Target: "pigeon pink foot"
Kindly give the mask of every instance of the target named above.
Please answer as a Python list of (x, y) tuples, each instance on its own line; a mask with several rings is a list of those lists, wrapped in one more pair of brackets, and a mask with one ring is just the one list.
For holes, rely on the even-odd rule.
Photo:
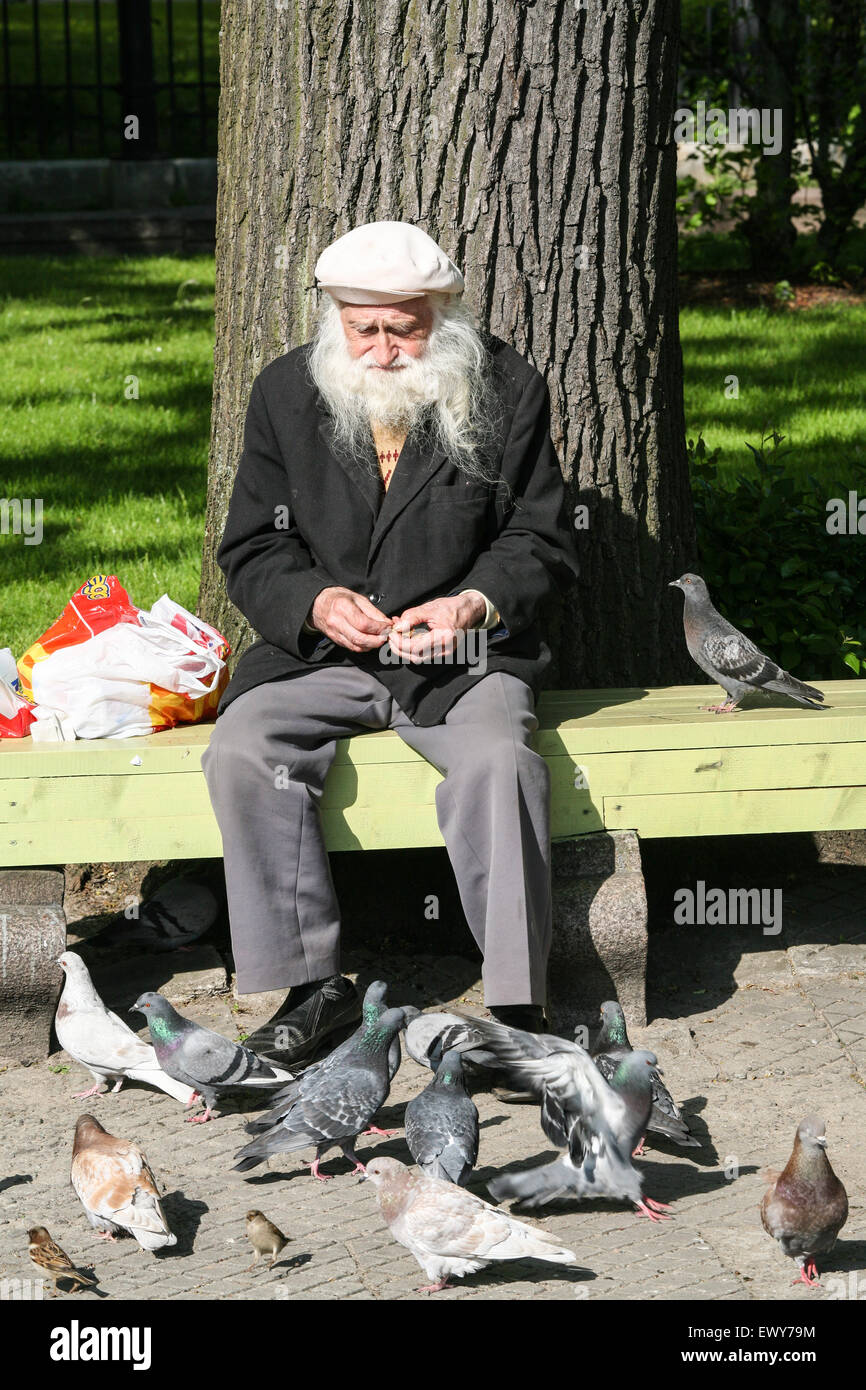
[(392, 1131), (382, 1129), (375, 1126), (371, 1126), (362, 1132), (365, 1134), (379, 1135), (383, 1137), (393, 1137), (397, 1132), (396, 1130)]
[(89, 1098), (100, 1093), (100, 1087), (101, 1083), (97, 1082), (91, 1089), (80, 1093), (74, 1093), (73, 1098), (78, 1099), (85, 1098)]
[(667, 1214), (673, 1210), (667, 1204), (657, 1203), (653, 1199), (648, 1198), (635, 1204), (637, 1211), (646, 1216), (655, 1223), (673, 1218)]
[(632, 1157), (641, 1156), (645, 1150), (645, 1136), (642, 1136), (636, 1148), (632, 1152)]
[(186, 1122), (200, 1124), (210, 1121), (214, 1113), (209, 1106), (202, 1112), (192, 1116), (188, 1116)]
[(807, 1260), (804, 1266), (800, 1268), (800, 1272), (798, 1278), (792, 1281), (792, 1285), (804, 1284), (810, 1288), (819, 1288), (821, 1287), (815, 1260)]
[(700, 710), (721, 714), (734, 712), (737, 703), (728, 701), (724, 704), (709, 705), (700, 707)]
[(320, 1161), (317, 1157), (311, 1164), (311, 1175), (319, 1181), (323, 1182), (332, 1180), (333, 1175), (324, 1174), (320, 1173), (319, 1168)]
[(449, 1282), (447, 1277), (437, 1283), (418, 1287), (416, 1292), (435, 1293), (453, 1287)]

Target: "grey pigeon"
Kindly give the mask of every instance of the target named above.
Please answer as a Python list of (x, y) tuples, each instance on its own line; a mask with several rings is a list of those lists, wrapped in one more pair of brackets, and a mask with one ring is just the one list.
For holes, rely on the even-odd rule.
[[(496, 1035), (501, 1038), (518, 1030), (509, 1029), (495, 1021), (466, 1016), (453, 1012), (435, 1011), (421, 1014), (406, 1029), (405, 1038), (407, 1050), (415, 1061), (435, 1072), (447, 1050), (456, 1049), (461, 1052), (463, 1067), (467, 1076), (480, 1076), (494, 1070), (501, 1079), (508, 1079), (507, 1064), (501, 1046), (493, 1051), (485, 1045), (485, 1029), (506, 1029), (506, 1034)], [(545, 1047), (540, 1043), (537, 1055), (545, 1055)], [(554, 1040), (559, 1048), (570, 1045), (560, 1040)], [(536, 1034), (520, 1034), (524, 1039), (535, 1038)], [(519, 1082), (513, 1082), (519, 1089)]]
[(190, 879), (179, 877), (166, 882), (144, 903), (137, 907), (132, 917), (121, 914), (102, 931), (88, 940), (88, 947), (102, 948), (134, 945), (148, 952), (161, 953), (188, 946), (203, 936), (213, 925), (219, 913), (218, 899), (207, 886)]
[[(592, 1058), (605, 1079), (610, 1081), (620, 1060), (633, 1050), (627, 1034), (626, 1022), (622, 1008), (617, 1001), (607, 1001), (601, 1005), (601, 1029), (592, 1049)], [(662, 1081), (657, 1070), (652, 1075), (652, 1107), (646, 1131), (663, 1135), (683, 1147), (700, 1147), (699, 1142), (692, 1136), (668, 1090)], [(643, 1140), (642, 1135), (636, 1153), (642, 1152)]]
[(761, 652), (755, 644), (718, 613), (711, 601), (706, 584), (700, 576), (687, 573), (668, 585), (680, 589), (684, 596), (684, 629), (688, 651), (699, 667), (724, 689), (728, 697), (724, 704), (703, 707), (717, 713), (731, 713), (743, 698), (750, 693), (777, 693), (787, 696), (803, 706), (820, 708), (825, 696), (822, 692), (796, 679)]
[(476, 1106), (466, 1091), (459, 1050), (452, 1049), (444, 1055), (434, 1078), (424, 1091), (410, 1101), (405, 1109), (405, 1134), (408, 1147), (419, 1168), (430, 1177), (443, 1179), (462, 1186), (466, 1183), (477, 1160), (479, 1141), (479, 1118)]
[(496, 1200), (515, 1199), (533, 1208), (559, 1198), (628, 1200), (652, 1221), (664, 1220), (669, 1207), (642, 1196), (642, 1178), (631, 1162), (631, 1154), (644, 1131), (652, 1103), (651, 1069), (658, 1065), (654, 1053), (636, 1050), (622, 1058), (608, 1084), (584, 1050), (574, 1045), (571, 1049), (524, 1062), (524, 1074), (543, 1084), (541, 1126), (552, 1143), (567, 1150), (564, 1158), (528, 1171), (499, 1175), (487, 1185)]
[(273, 1089), (291, 1080), (291, 1074), (264, 1061), (247, 1048), (180, 1015), (164, 997), (156, 992), (144, 992), (129, 1011), (143, 1013), (148, 1022), (156, 1056), (163, 1070), (176, 1080), (192, 1087), (205, 1101), (205, 1111), (190, 1118), (193, 1123), (210, 1121), (219, 1095), (235, 1089)]
[(388, 1056), (393, 1039), (406, 1020), (403, 1009), (389, 1009), (366, 1025), (362, 1033), (334, 1065), (302, 1078), (297, 1097), (280, 1121), (264, 1134), (257, 1136), (236, 1155), (235, 1171), (245, 1172), (257, 1166), (270, 1156), (316, 1146), (316, 1157), (311, 1168), (312, 1175), (322, 1181), (329, 1179), (318, 1170), (322, 1158), (332, 1148), (339, 1147), (346, 1158), (355, 1163), (355, 1171), (364, 1172), (364, 1167), (353, 1148), (353, 1143), (388, 1097), (390, 1086)]
[[(365, 992), (362, 1008), (362, 1020), (355, 1032), (324, 1058), (304, 1069), (302, 1073), (275, 1094), (271, 1106), (265, 1114), (248, 1123), (245, 1127), (247, 1133), (252, 1134), (264, 1133), (280, 1121), (300, 1094), (302, 1082), (308, 1084), (311, 1078), (340, 1063), (343, 1057), (350, 1053), (369, 1023), (377, 1021), (386, 1008), (387, 984), (382, 981), (373, 981)], [(388, 1055), (389, 1080), (393, 1080), (402, 1060), (400, 1037), (398, 1032), (391, 1042)], [(419, 1011), (411, 1006), (404, 1006), (403, 1011), (406, 1023), (419, 1016)], [(386, 1133), (373, 1126), (371, 1132)]]
[(412, 1171), (393, 1158), (375, 1158), (367, 1165), (366, 1178), (375, 1184), (381, 1212), (395, 1239), (409, 1249), (431, 1282), (417, 1291), (435, 1293), (449, 1286), (449, 1277), (468, 1275), (496, 1261), (532, 1258), (563, 1264), (576, 1263), (575, 1253), (559, 1245), (549, 1232), (530, 1226), (455, 1184)]
[(798, 1125), (791, 1157), (783, 1171), (764, 1174), (773, 1180), (763, 1198), (760, 1209), (764, 1229), (779, 1243), (784, 1254), (797, 1262), (800, 1272), (794, 1283), (805, 1283), (809, 1288), (820, 1287), (815, 1257), (832, 1251), (839, 1231), (847, 1220), (848, 1204), (846, 1190), (832, 1168), (826, 1153), (826, 1128), (823, 1119), (810, 1115)]
[(107, 1008), (94, 987), (85, 963), (75, 952), (66, 951), (57, 960), (65, 975), (64, 986), (55, 1016), (55, 1030), (61, 1046), (73, 1059), (87, 1068), (95, 1079), (95, 1085), (89, 1090), (75, 1094), (75, 1099), (98, 1094), (102, 1082), (114, 1082), (113, 1091), (119, 1091), (125, 1079), (147, 1082), (187, 1105), (191, 1103), (194, 1093), (192, 1088), (167, 1075), (160, 1065), (153, 1047), (145, 1042), (114, 1013)]

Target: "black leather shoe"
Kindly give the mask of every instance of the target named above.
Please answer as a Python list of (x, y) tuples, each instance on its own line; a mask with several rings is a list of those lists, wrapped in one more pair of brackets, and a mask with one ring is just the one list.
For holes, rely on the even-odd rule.
[(259, 1055), (289, 1068), (311, 1060), (330, 1038), (335, 1043), (339, 1040), (332, 1035), (355, 1027), (361, 1018), (361, 1002), (353, 984), (342, 976), (335, 976), (310, 994), (306, 1000), (285, 1014), (276, 1016), (258, 1029), (245, 1043)]
[(509, 1027), (536, 1034), (547, 1033), (548, 1026), (542, 1006), (533, 1004), (490, 1007), (490, 1013), (495, 1020)]

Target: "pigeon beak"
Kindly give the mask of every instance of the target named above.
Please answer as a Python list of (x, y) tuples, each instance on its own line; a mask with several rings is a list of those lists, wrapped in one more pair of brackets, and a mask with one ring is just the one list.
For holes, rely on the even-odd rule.
[(823, 1149), (826, 1149), (827, 1145), (827, 1140), (826, 1136), (821, 1136), (816, 1139), (816, 1143)]
[(668, 587), (681, 587), (679, 580), (669, 582)]

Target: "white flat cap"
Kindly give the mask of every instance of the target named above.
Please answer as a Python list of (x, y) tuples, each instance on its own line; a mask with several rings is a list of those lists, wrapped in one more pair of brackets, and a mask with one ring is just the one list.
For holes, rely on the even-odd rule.
[(432, 292), (459, 294), (465, 289), (462, 273), (427, 233), (412, 224), (396, 221), (379, 221), (360, 226), (343, 235), (323, 251), (316, 264), (314, 273), (319, 287), (338, 299), (351, 304), (381, 304), (396, 303)]

